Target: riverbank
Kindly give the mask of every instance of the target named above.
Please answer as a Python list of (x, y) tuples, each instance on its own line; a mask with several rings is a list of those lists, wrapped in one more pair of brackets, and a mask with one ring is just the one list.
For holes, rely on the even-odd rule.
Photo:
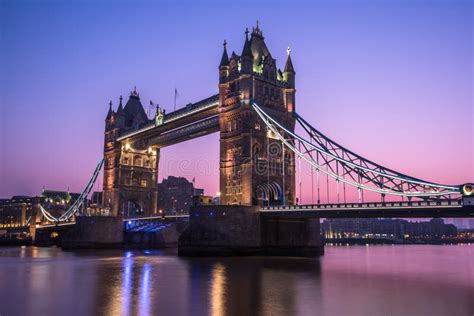
[(375, 245), (436, 245), (445, 245), (468, 244), (474, 244), (474, 239), (451, 239), (417, 240), (388, 239), (380, 238), (325, 238), (326, 245), (330, 244), (357, 245), (364, 245), (368, 244)]

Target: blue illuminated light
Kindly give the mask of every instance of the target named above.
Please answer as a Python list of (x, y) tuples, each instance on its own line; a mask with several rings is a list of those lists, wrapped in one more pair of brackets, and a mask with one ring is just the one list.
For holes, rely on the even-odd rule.
[(130, 221), (129, 219), (128, 224), (131, 225), (132, 223), (131, 219)]
[(214, 214), (214, 212), (212, 210), (210, 213), (210, 216), (213, 216)]

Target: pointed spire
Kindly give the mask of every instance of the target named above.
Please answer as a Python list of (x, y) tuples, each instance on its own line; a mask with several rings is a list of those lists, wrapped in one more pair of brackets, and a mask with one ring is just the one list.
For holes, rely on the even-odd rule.
[(256, 23), (256, 27), (253, 28), (253, 30), (252, 35), (256, 35), (262, 37), (263, 39), (263, 33), (259, 26), (259, 22), (257, 19)]
[(236, 51), (232, 51), (231, 57), (229, 58), (234, 59), (238, 60), (238, 55), (234, 52)]
[(242, 53), (241, 55), (242, 57), (245, 56), (253, 57), (252, 54), (251, 48), (250, 41), (248, 37), (248, 34), (249, 32), (247, 27), (245, 32), (246, 36), (246, 37)]
[(290, 72), (295, 73), (291, 58), (291, 49), (289, 46), (287, 49), (287, 55), (288, 55), (285, 66), (284, 71), (285, 72)]
[(122, 102), (123, 98), (122, 95), (120, 95), (119, 100), (119, 106), (117, 112), (117, 114), (121, 115), (122, 113), (123, 115), (123, 107)]
[(112, 101), (110, 101), (109, 104), (109, 108), (108, 113), (106, 119), (110, 119), (111, 118), (113, 114), (112, 105)]
[(226, 49), (227, 43), (225, 39), (223, 43), (224, 49), (220, 64), (219, 66), (226, 66), (230, 63), (229, 62), (227, 51)]
[(134, 90), (131, 92), (130, 96), (133, 97), (139, 98), (139, 93), (137, 91), (136, 86), (134, 86)]

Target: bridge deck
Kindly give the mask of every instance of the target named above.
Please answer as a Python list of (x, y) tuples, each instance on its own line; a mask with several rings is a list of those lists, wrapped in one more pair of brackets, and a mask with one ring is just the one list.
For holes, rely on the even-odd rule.
[(417, 218), (422, 217), (474, 217), (474, 206), (470, 205), (463, 205), (461, 200), (453, 200), (453, 201), (431, 202), (433, 201), (407, 202), (383, 202), (332, 204), (308, 205), (267, 207), (261, 209), (262, 215), (267, 216), (298, 217), (342, 218), (408, 218), (413, 217)]
[(146, 125), (137, 130), (129, 131), (119, 137), (117, 141), (134, 141), (138, 139), (150, 139), (149, 145), (157, 145), (161, 147), (167, 146), (187, 139), (184, 134), (191, 135), (190, 138), (201, 136), (218, 131), (218, 121), (216, 116), (219, 112), (219, 103), (218, 94), (208, 98), (186, 106), (173, 112), (166, 114), (162, 124), (157, 126), (151, 121)]

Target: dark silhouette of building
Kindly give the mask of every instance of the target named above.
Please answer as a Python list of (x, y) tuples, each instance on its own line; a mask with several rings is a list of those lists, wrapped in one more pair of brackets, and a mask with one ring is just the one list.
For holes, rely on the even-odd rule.
[(7, 228), (21, 227), (30, 224), (47, 221), (39, 210), (38, 205), (40, 204), (54, 216), (58, 217), (65, 213), (70, 206), (79, 198), (80, 194), (78, 193), (71, 193), (66, 191), (45, 190), (38, 196), (14, 196), (9, 199), (0, 199), (0, 229)]
[(436, 218), (426, 222), (412, 222), (402, 219), (338, 219), (324, 220), (322, 224), (323, 233), (325, 237), (332, 240), (343, 239), (382, 239), (405, 240), (438, 240), (444, 238), (454, 238), (457, 234), (457, 228), (451, 224), (445, 224), (443, 219)]
[(30, 218), (34, 215), (34, 205), (39, 197), (19, 196), (14, 196), (9, 199), (0, 199), (0, 229), (4, 229), (25, 226)]
[(185, 177), (178, 177), (170, 176), (158, 184), (158, 211), (160, 210), (166, 213), (187, 213), (193, 201), (193, 196), (203, 195), (204, 190), (195, 188), (192, 182), (189, 182)]

